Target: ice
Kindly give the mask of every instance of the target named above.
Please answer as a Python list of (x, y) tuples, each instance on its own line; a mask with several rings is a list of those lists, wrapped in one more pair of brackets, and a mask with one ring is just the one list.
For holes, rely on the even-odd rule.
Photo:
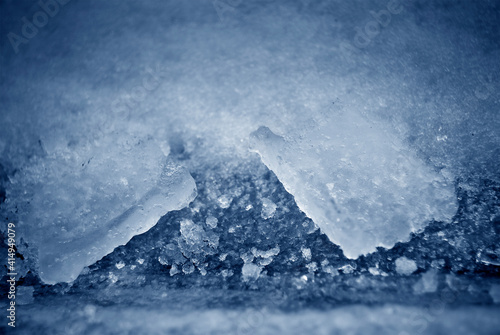
[(19, 216), (26, 239), (38, 249), (39, 275), (45, 283), (72, 282), (85, 267), (92, 264), (114, 250), (117, 246), (125, 244), (134, 236), (143, 233), (156, 224), (160, 217), (170, 211), (183, 208), (193, 200), (196, 194), (196, 187), (194, 181), (187, 170), (167, 158), (154, 142), (147, 138), (125, 138), (118, 133), (113, 136), (106, 136), (93, 143), (69, 143), (67, 148), (54, 146), (47, 149), (47, 156), (39, 159), (18, 173), (12, 180), (12, 186), (8, 191), (9, 196), (18, 200), (14, 205), (19, 209)]
[(245, 263), (242, 268), (242, 276), (244, 281), (255, 280), (259, 277), (262, 270), (263, 269), (259, 266), (255, 264), (251, 263)]
[(277, 207), (272, 201), (267, 198), (263, 198), (265, 199), (262, 199), (262, 212), (261, 214), (262, 218), (267, 219), (268, 219), (273, 217)]
[(408, 239), (410, 234), (424, 227), (432, 220), (449, 221), (457, 211), (457, 203), (453, 182), (418, 158), (416, 154), (395, 136), (378, 124), (369, 122), (355, 111), (341, 110), (337, 115), (321, 120), (319, 124), (298, 134), (288, 133), (281, 136), (264, 126), (252, 133), (252, 148), (261, 156), (262, 160), (278, 177), (288, 191), (293, 194), (298, 205), (322, 230), (331, 241), (341, 246), (346, 256), (352, 258), (375, 251), (378, 246), (390, 248), (397, 242)]
[(217, 227), (218, 219), (212, 216), (209, 216), (206, 221), (206, 223), (210, 228), (215, 229)]
[(302, 248), (301, 250), (303, 258), (307, 261), (310, 261), (312, 256), (311, 255), (311, 249), (309, 248)]
[[(7, 38), (0, 40), (0, 214), (3, 222), (16, 222), (18, 231), (16, 262), (19, 290), (31, 290), (30, 303), (19, 308), (19, 333), (79, 334), (84, 333), (266, 334), (491, 333), (497, 332), (500, 217), (499, 49), (498, 1), (399, 1), (403, 10), (382, 25), (392, 0), (183, 1), (155, 0), (132, 2), (110, 1), (70, 1), (15, 54)], [(107, 237), (107, 227), (116, 218), (130, 225), (119, 247), (115, 238), (101, 243), (113, 251), (91, 249), (99, 240), (84, 240), (89, 252), (97, 254), (71, 283), (47, 284), (42, 248), (79, 262), (78, 245), (57, 243), (65, 235)], [(151, 228), (140, 235), (133, 208), (155, 192), (168, 165), (187, 178), (190, 187), (168, 195), (182, 203), (151, 214)], [(0, 1), (1, 31), (22, 34), (23, 17), (30, 21), (40, 9), (38, 0)], [(366, 45), (356, 46), (357, 32), (371, 28)], [(1, 224), (0, 249), (5, 247), (6, 231)], [(189, 203), (191, 187), (196, 181), (197, 197)], [(249, 152), (251, 144), (262, 156)]]
[(115, 267), (118, 269), (122, 269), (125, 265), (125, 263), (121, 262), (117, 263), (116, 262)]
[(401, 275), (409, 275), (416, 271), (417, 270), (417, 266), (414, 260), (409, 259), (405, 257), (401, 257), (397, 259), (396, 259), (395, 263), (396, 267), (396, 271)]

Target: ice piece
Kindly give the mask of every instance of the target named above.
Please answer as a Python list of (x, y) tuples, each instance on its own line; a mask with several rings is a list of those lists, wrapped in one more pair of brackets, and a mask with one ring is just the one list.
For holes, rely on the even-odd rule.
[(311, 253), (311, 249), (307, 248), (302, 248), (301, 251), (304, 258), (305, 259), (308, 261), (310, 261), (312, 257)]
[(396, 259), (395, 263), (396, 267), (396, 271), (401, 275), (409, 275), (416, 271), (417, 270), (417, 266), (414, 260), (409, 259), (405, 257), (401, 257), (397, 259)]
[(251, 149), (259, 154), (264, 164), (275, 173), (286, 189), (293, 195), (298, 206), (316, 223), (332, 242), (339, 244), (347, 257), (352, 258), (375, 251), (378, 246), (391, 247), (398, 242), (408, 239), (410, 233), (422, 228), (431, 220), (449, 221), (458, 209), (453, 183), (418, 159), (415, 153), (379, 124), (371, 123), (363, 116), (354, 112), (344, 113), (302, 126), (282, 137), (263, 125), (251, 135)]
[(262, 218), (266, 220), (273, 217), (276, 211), (277, 205), (267, 198), (263, 198), (262, 201), (263, 207), (262, 205), (262, 210), (261, 214)]
[(210, 216), (206, 219), (206, 223), (211, 229), (215, 229), (217, 227), (218, 219), (212, 216)]
[(261, 273), (262, 269), (261, 267), (255, 264), (251, 263), (245, 263), (242, 268), (242, 276), (244, 281), (254, 280), (258, 279)]
[(21, 208), (20, 219), (29, 243), (38, 249), (40, 278), (46, 283), (71, 282), (77, 277), (84, 267), (92, 264), (114, 250), (117, 246), (125, 244), (134, 236), (146, 232), (167, 212), (180, 209), (188, 205), (196, 195), (196, 184), (188, 171), (164, 156), (162, 150), (150, 139), (117, 136), (100, 139), (98, 144), (79, 145), (69, 150), (57, 149), (17, 174), (9, 190), (11, 199)]

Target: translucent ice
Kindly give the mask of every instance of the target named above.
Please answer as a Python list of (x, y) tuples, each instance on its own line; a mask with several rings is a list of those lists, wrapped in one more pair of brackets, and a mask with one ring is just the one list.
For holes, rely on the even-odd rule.
[(118, 246), (127, 243), (133, 236), (146, 232), (167, 212), (185, 207), (196, 195), (196, 187), (193, 179), (186, 169), (167, 159), (153, 140), (147, 138), (121, 137), (118, 133), (113, 136), (104, 136), (94, 143), (69, 145), (66, 149), (60, 147), (47, 150), (46, 156), (37, 158), (34, 163), (16, 174), (8, 191), (11, 199), (15, 199), (25, 236), (38, 250), (40, 278), (46, 283), (69, 282), (74, 280), (84, 267), (92, 264), (114, 250)]
[(308, 124), (298, 127), (299, 131), (280, 136), (267, 127), (261, 127), (252, 134), (252, 147), (261, 157), (263, 162), (274, 171), (287, 190), (294, 196), (298, 205), (322, 230), (333, 242), (341, 246), (346, 256), (352, 258), (375, 251), (377, 246), (392, 247), (396, 242), (408, 239), (410, 233), (422, 228), (431, 220), (450, 220), (457, 210), (457, 206), (453, 183), (420, 160), (413, 151), (379, 124), (370, 122), (363, 116), (355, 112), (342, 111), (334, 116), (319, 116)]

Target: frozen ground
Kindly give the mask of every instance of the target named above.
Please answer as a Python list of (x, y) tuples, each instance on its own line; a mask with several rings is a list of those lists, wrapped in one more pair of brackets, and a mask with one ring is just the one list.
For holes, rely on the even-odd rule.
[[(2, 322), (2, 330), (42, 334), (225, 334), (401, 334), (497, 334), (500, 297), (500, 118), (499, 114), (500, 2), (496, 1), (275, 1), (86, 1), (46, 2), (1, 0), (0, 154), (0, 213), (2, 217), (3, 250), (7, 256), (7, 222), (16, 222), (17, 324), (15, 331)], [(2, 267), (2, 307), (7, 300), (7, 266)]]

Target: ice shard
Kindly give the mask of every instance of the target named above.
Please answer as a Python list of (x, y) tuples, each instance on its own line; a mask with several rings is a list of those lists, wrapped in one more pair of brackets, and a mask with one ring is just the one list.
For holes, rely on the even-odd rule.
[(12, 198), (17, 200), (23, 233), (29, 244), (38, 249), (39, 277), (46, 283), (71, 282), (78, 276), (85, 266), (89, 266), (114, 250), (117, 246), (126, 244), (133, 236), (146, 232), (157, 223), (160, 217), (173, 210), (178, 210), (188, 205), (196, 197), (196, 185), (188, 170), (166, 157), (158, 145), (150, 138), (138, 138), (113, 134), (87, 146), (80, 143), (70, 150), (48, 150), (47, 156), (38, 158), (35, 163), (19, 172), (9, 190)]
[(414, 151), (381, 125), (370, 121), (358, 113), (341, 113), (335, 117), (325, 118), (309, 127), (297, 127), (301, 130), (280, 136), (264, 125), (251, 134), (251, 148), (260, 155), (262, 160), (277, 176), (286, 188), (295, 198), (297, 204), (321, 229), (331, 241), (339, 245), (347, 257), (352, 258), (375, 251), (378, 246), (390, 248), (397, 242), (409, 239), (410, 233), (424, 227), (432, 220), (449, 221), (458, 209), (452, 178), (424, 163)]

